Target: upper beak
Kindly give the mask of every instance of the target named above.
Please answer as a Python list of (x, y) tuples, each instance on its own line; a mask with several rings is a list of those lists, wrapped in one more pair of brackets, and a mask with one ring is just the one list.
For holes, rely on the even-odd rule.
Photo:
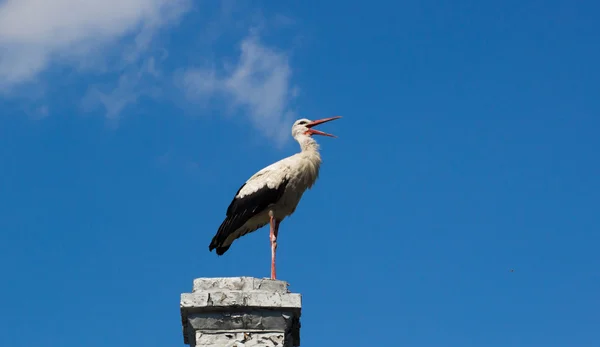
[(308, 127), (309, 129), (308, 133), (313, 134), (332, 137), (337, 137), (334, 135), (330, 134), (314, 129), (312, 129), (313, 127), (327, 122), (341, 118), (343, 118), (340, 116), (335, 116), (333, 117), (320, 119), (312, 122), (306, 125), (307, 129)]

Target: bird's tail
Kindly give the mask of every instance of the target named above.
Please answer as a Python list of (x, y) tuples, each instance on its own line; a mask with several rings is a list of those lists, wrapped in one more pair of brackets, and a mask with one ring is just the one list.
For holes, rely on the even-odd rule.
[(209, 251), (212, 252), (214, 248), (216, 251), (217, 255), (221, 256), (222, 255), (229, 249), (231, 245), (223, 246), (219, 246), (218, 243), (217, 237), (214, 237), (209, 246)]
[(231, 244), (225, 245), (226, 240), (231, 233), (232, 232), (231, 227), (232, 218), (228, 217), (222, 222), (216, 234), (211, 241), (209, 246), (209, 250), (211, 253), (213, 249), (217, 249), (216, 250), (217, 255), (222, 255), (230, 248)]
[(217, 256), (223, 255), (231, 246), (234, 241), (239, 238), (264, 226), (269, 223), (263, 223), (250, 227), (243, 227), (243, 222), (239, 221), (236, 217), (230, 218), (229, 217), (224, 220), (215, 236), (213, 238), (209, 246), (209, 251), (216, 249)]

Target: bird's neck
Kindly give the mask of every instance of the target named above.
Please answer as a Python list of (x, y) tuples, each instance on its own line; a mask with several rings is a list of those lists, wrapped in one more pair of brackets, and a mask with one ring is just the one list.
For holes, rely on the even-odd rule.
[(296, 162), (300, 165), (298, 172), (303, 181), (304, 186), (310, 189), (313, 185), (318, 177), (321, 163), (321, 157), (319, 151), (319, 144), (311, 136), (301, 135), (296, 138), (300, 145), (302, 151), (295, 155), (303, 159)]
[(310, 136), (305, 135), (297, 136), (297, 140), (300, 145), (302, 152), (308, 154), (315, 154), (319, 157), (319, 146), (317, 142)]
[(319, 150), (319, 145), (316, 140), (309, 136), (305, 135), (301, 135), (296, 138), (300, 145), (301, 149), (301, 155), (307, 159), (318, 172), (321, 162), (321, 158)]

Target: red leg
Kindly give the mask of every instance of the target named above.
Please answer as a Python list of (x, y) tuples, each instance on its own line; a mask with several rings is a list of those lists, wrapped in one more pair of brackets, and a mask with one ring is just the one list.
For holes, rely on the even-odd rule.
[(270, 236), (272, 256), (271, 269), (271, 279), (274, 280), (276, 279), (276, 257), (277, 241), (279, 222), (275, 218), (271, 216), (270, 219)]

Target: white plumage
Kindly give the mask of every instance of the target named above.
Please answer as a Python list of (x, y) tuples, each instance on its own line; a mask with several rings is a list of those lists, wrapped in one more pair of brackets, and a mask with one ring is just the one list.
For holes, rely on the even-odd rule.
[(300, 152), (270, 165), (261, 170), (248, 179), (240, 188), (228, 208), (226, 218), (220, 226), (209, 247), (210, 252), (215, 248), (218, 255), (224, 254), (236, 239), (246, 234), (254, 231), (270, 223), (271, 227), (272, 257), (272, 278), (275, 278), (275, 257), (276, 241), (279, 223), (294, 212), (305, 191), (313, 186), (318, 177), (321, 163), (321, 158), (318, 144), (311, 135), (334, 136), (314, 129), (314, 126), (342, 117), (332, 117), (315, 121), (304, 119), (297, 120), (292, 127), (292, 135), (298, 142), (301, 148)]

